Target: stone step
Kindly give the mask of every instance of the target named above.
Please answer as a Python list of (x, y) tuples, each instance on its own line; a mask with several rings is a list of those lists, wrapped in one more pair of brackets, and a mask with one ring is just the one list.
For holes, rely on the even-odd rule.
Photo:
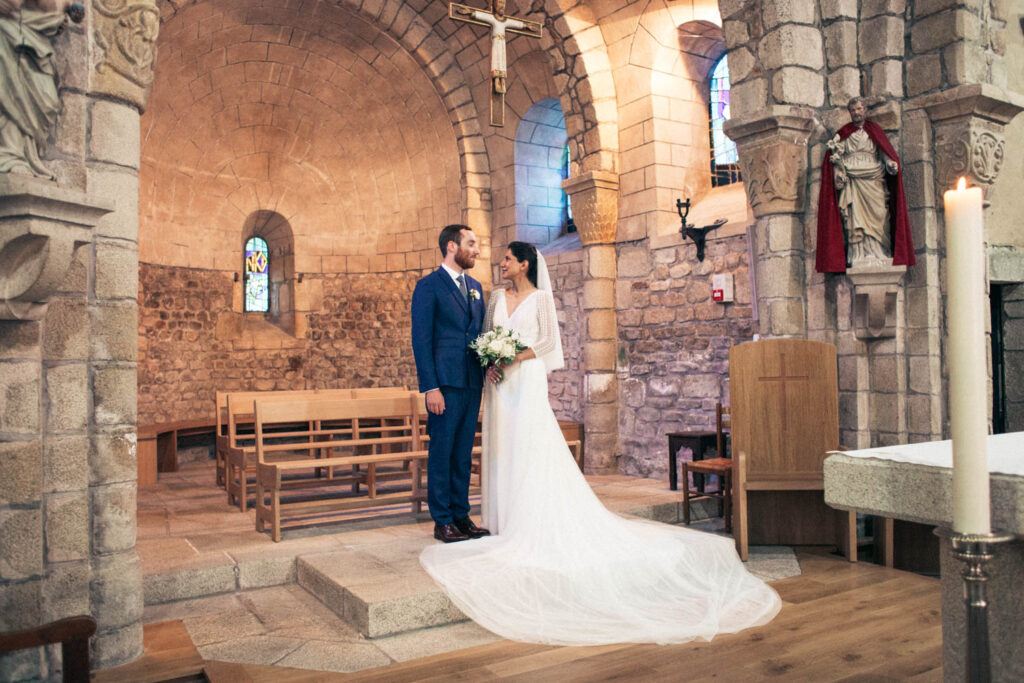
[[(354, 545), (339, 551), (304, 555), (297, 558), (296, 577), (298, 583), (367, 639), (376, 638), (467, 620), (419, 564), (418, 558), (423, 548), (435, 542), (431, 537), (421, 534), (385, 542)], [(669, 502), (635, 507), (627, 513), (639, 517), (674, 523), (680, 521), (680, 503)], [(716, 501), (700, 500), (693, 503), (691, 509), (692, 519), (705, 519), (715, 512)]]
[(297, 582), (362, 635), (371, 639), (461, 621), (466, 619), (421, 567), (416, 559), (387, 560), (387, 556), (398, 557), (407, 553), (417, 555), (431, 540), (404, 539), (394, 542), (301, 557), (297, 561)]

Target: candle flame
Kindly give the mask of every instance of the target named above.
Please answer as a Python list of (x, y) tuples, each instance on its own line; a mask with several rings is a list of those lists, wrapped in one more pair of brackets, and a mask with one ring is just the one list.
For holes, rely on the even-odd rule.
[(966, 186), (966, 178), (962, 176), (961, 176), (957, 184), (957, 191), (961, 191), (965, 190)]

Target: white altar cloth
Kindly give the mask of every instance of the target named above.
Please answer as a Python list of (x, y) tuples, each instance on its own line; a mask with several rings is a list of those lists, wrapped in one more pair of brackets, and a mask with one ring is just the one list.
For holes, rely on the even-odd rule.
[[(952, 440), (937, 441), (846, 451), (829, 451), (833, 454), (864, 458), (869, 458), (944, 468), (952, 468)], [(998, 473), (1019, 476), (1024, 476), (1024, 432), (1007, 433), (987, 436), (988, 465), (990, 473)]]

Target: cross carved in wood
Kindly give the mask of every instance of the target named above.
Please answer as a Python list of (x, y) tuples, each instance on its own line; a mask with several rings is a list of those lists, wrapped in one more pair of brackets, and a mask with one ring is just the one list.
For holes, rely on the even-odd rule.
[(782, 416), (782, 426), (784, 430), (788, 427), (786, 387), (788, 381), (805, 381), (809, 380), (809, 375), (787, 375), (786, 368), (786, 353), (780, 354), (781, 371), (779, 375), (775, 376), (758, 377), (758, 382), (779, 382), (782, 394), (781, 406)]

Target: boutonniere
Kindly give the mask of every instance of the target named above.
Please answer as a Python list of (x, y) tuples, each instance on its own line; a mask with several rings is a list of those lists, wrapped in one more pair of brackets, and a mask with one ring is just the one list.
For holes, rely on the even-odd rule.
[(481, 298), (480, 292), (475, 289), (469, 289), (469, 297), (471, 301), (475, 301)]

